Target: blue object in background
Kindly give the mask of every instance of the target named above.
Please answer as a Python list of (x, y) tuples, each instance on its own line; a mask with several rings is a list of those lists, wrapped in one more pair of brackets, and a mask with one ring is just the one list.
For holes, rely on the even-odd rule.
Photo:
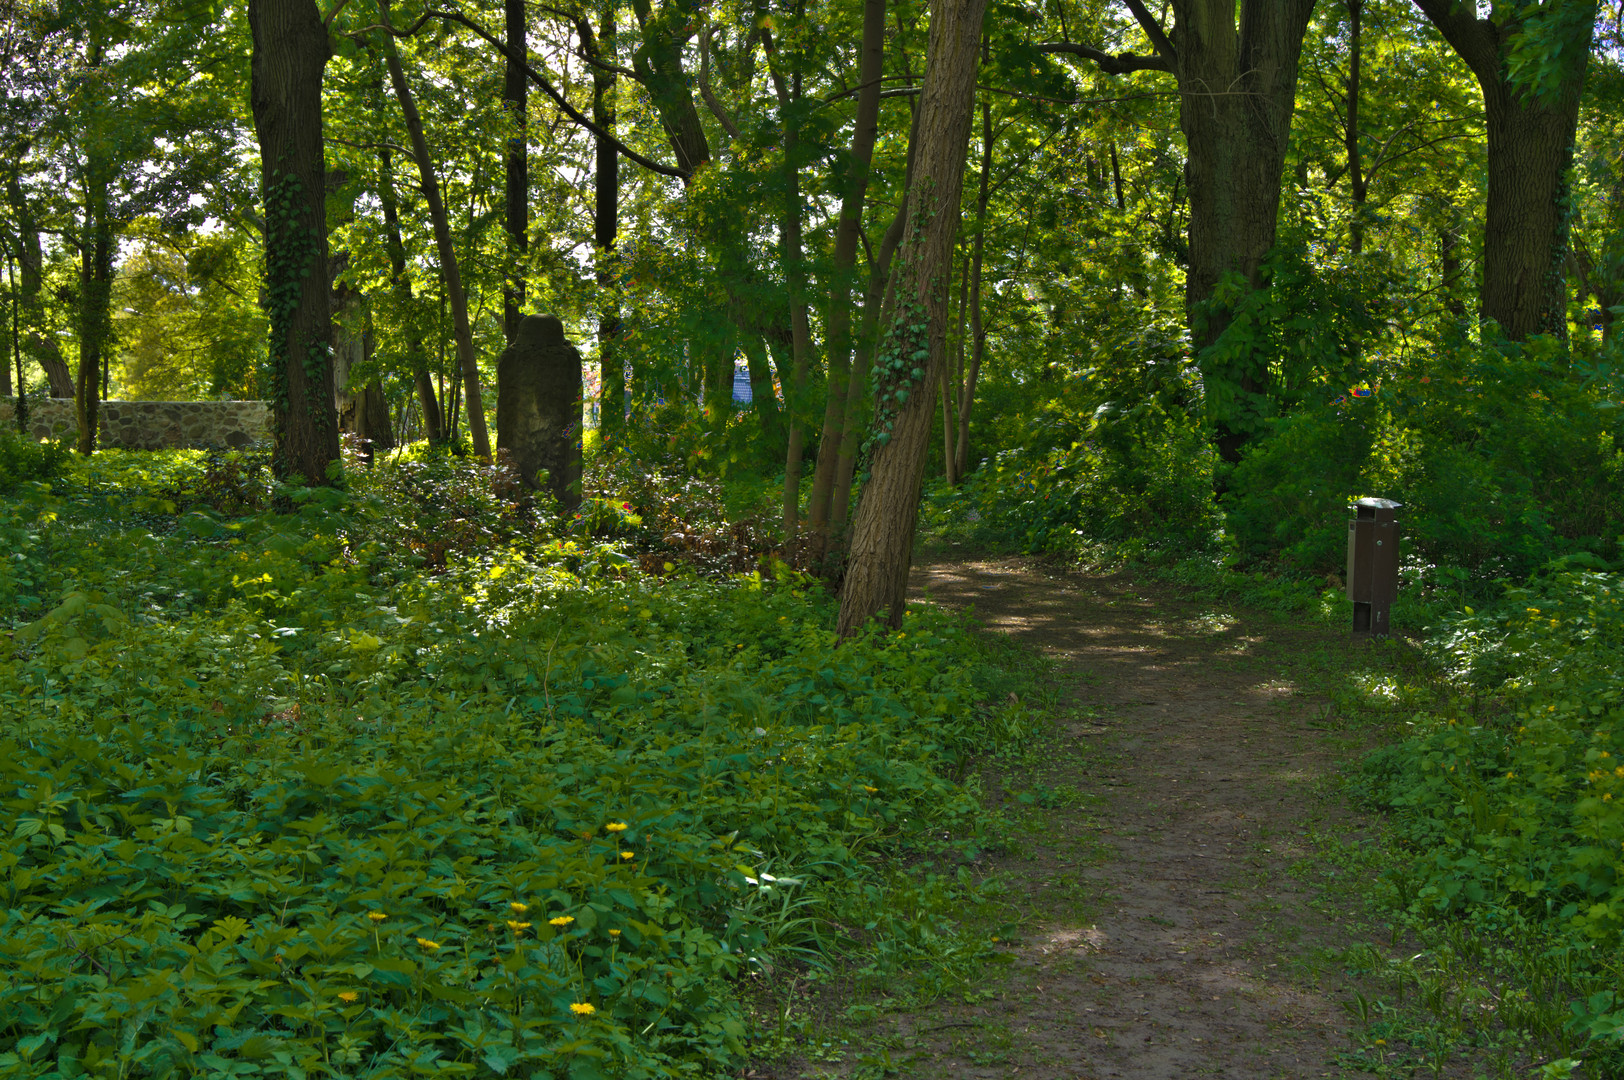
[(732, 396), (733, 403), (748, 405), (753, 401), (753, 393), (747, 366), (735, 365)]

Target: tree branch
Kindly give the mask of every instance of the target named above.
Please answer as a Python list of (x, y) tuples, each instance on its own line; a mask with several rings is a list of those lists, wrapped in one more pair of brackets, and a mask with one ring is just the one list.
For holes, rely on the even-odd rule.
[(1161, 55), (1143, 56), (1125, 52), (1112, 55), (1091, 46), (1063, 42), (1039, 44), (1034, 47), (1040, 52), (1072, 55), (1093, 61), (1106, 74), (1116, 75), (1148, 70), (1171, 72), (1172, 68), (1169, 62)]
[(528, 78), (548, 95), (571, 120), (613, 146), (617, 152), (657, 174), (685, 180), (691, 176), (691, 171), (662, 165), (636, 152), (575, 109), (562, 94), (531, 66), (523, 54), (511, 48), (458, 11), (428, 9), (408, 28), (398, 30), (386, 21), (361, 28), (348, 36), (355, 37), (374, 29), (380, 29), (397, 38), (413, 37), (429, 20), (436, 18), (466, 27), (522, 70)]
[(709, 55), (711, 39), (722, 28), (702, 26), (699, 32), (701, 60), (700, 70), (697, 81), (704, 102), (729, 136), (735, 140), (739, 139), (740, 131), (712, 90), (709, 78)]
[(1158, 21), (1149, 11), (1141, 0), (1125, 0), (1125, 3), (1151, 42), (1157, 54), (1167, 62), (1171, 71), (1176, 67), (1177, 53), (1172, 42)]

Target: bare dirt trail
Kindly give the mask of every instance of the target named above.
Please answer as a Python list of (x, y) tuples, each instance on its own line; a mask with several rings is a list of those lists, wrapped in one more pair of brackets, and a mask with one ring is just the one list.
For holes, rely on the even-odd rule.
[(1010, 634), (1056, 661), (1062, 683), (1061, 722), (1029, 761), (981, 775), (991, 803), (1005, 802), (1027, 835), (1016, 851), (986, 863), (1010, 880), (1020, 931), (1004, 949), (1004, 971), (989, 976), (988, 1001), (940, 1001), (920, 1012), (881, 1015), (870, 1032), (902, 1076), (1166, 1080), (1192, 1077), (1287, 1078), (1347, 1075), (1335, 1059), (1352, 1048), (1349, 991), (1327, 950), (1353, 943), (1351, 899), (1324, 860), (1304, 861), (1310, 836), (1321, 827), (1347, 828), (1346, 810), (1328, 793), (1330, 771), (1360, 748), (1361, 737), (1338, 730), (1330, 706), (1298, 688), (1357, 646), (1347, 635), (1209, 608), (1174, 589), (1111, 576), (1068, 573), (1029, 558), (924, 558), (914, 569), (913, 596), (973, 609), (988, 630)]

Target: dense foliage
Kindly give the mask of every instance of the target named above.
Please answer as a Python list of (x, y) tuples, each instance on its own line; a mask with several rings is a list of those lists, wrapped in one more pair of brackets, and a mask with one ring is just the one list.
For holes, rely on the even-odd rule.
[[(105, 454), (50, 485), (35, 483), (5, 505), (0, 590), (0, 735), (5, 923), (0, 930), (0, 1076), (165, 1076), (201, 1070), (239, 1074), (646, 1076), (706, 1075), (751, 1053), (740, 992), (788, 962), (826, 964), (843, 950), (829, 919), (862, 926), (867, 968), (917, 962), (954, 933), (938, 922), (958, 887), (941, 881), (894, 911), (881, 901), (891, 861), (930, 830), (972, 834), (974, 803), (945, 776), (989, 738), (978, 654), (959, 626), (924, 610), (900, 634), (833, 645), (830, 601), (795, 573), (643, 576), (617, 548), (543, 527), (440, 549), (428, 546), (491, 488), (478, 469), (437, 461), (383, 465), (347, 493), (264, 489), (262, 462)], [(294, 503), (292, 511), (219, 512), (260, 495)]]

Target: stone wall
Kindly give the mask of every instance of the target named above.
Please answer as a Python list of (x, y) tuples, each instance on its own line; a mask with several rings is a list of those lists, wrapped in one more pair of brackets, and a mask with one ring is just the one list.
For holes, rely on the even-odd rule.
[[(114, 400), (100, 403), (100, 447), (132, 449), (191, 448), (240, 448), (270, 444), (270, 413), (266, 401), (131, 402)], [(77, 428), (73, 400), (54, 398), (29, 400), (29, 426), (36, 439), (72, 437)], [(14, 401), (0, 401), (0, 423), (12, 424)]]

